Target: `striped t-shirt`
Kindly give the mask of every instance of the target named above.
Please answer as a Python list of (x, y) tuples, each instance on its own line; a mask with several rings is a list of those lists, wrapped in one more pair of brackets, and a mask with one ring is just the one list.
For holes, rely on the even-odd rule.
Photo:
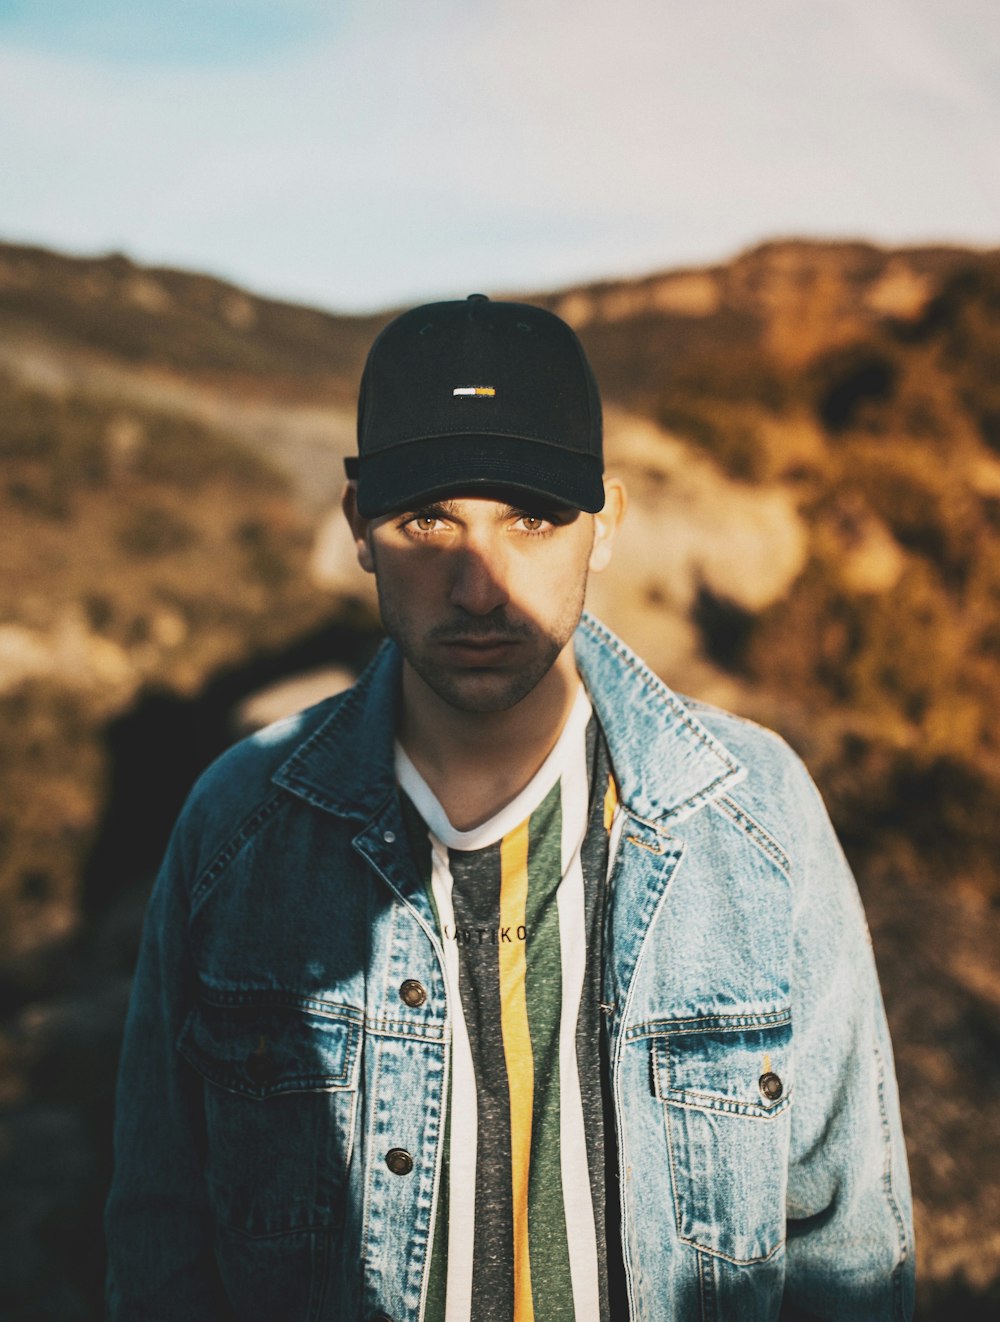
[(467, 832), (457, 831), (401, 747), (397, 747), (397, 772), (413, 849), (433, 902), (443, 943), (453, 1023), (450, 1100), (426, 1317), (429, 1322), (551, 1322), (608, 1319), (605, 1128), (601, 1086), (601, 934), (610, 834), (617, 801), (607, 748), (582, 685), (558, 743), (528, 786), (489, 821)]

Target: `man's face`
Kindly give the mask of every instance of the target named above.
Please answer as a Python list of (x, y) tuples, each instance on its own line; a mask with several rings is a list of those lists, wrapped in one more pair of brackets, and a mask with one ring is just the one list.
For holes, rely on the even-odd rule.
[(383, 625), (420, 679), (449, 706), (466, 712), (492, 712), (510, 709), (537, 686), (569, 643), (581, 615), (589, 567), (595, 556), (595, 517), (571, 508), (535, 502), (526, 507), (497, 499), (463, 493), (408, 511), (386, 515), (355, 529), (361, 566), (375, 572)]

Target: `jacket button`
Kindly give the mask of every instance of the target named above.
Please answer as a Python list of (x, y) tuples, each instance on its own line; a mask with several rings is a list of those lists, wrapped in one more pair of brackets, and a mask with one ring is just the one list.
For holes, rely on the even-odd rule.
[(411, 1156), (405, 1149), (394, 1148), (389, 1150), (385, 1158), (386, 1164), (391, 1172), (401, 1176), (409, 1174), (413, 1168), (413, 1160)]
[(407, 979), (400, 986), (399, 993), (401, 1000), (408, 1006), (416, 1008), (424, 1004), (427, 999), (427, 993), (425, 987), (416, 979)]
[(770, 1102), (778, 1101), (783, 1093), (783, 1083), (779, 1076), (772, 1072), (767, 1072), (760, 1077), (759, 1084), (760, 1091), (765, 1099)]

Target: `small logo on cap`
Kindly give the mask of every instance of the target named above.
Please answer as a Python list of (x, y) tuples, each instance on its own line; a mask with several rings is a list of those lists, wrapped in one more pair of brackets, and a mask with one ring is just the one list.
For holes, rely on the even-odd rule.
[(466, 387), (457, 387), (453, 389), (453, 396), (467, 396), (494, 397), (496, 394), (496, 389), (491, 386), (468, 386)]

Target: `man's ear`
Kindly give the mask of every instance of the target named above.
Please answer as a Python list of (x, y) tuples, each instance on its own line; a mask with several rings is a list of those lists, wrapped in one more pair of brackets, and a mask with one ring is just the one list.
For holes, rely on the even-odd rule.
[(594, 572), (599, 572), (605, 568), (610, 561), (618, 530), (625, 512), (627, 501), (626, 491), (620, 479), (611, 477), (605, 479), (605, 504), (602, 510), (594, 515), (594, 540), (589, 562), (589, 569)]
[(345, 486), (342, 497), (342, 508), (354, 539), (357, 558), (360, 566), (366, 573), (374, 573), (374, 562), (368, 536), (370, 521), (360, 514), (357, 505), (357, 482), (350, 479)]

